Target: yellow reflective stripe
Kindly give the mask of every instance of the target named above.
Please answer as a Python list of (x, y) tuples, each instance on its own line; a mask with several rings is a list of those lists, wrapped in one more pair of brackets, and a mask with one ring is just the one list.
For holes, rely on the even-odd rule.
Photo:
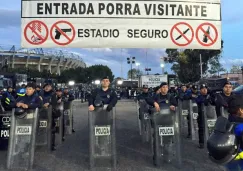
[(25, 94), (23, 94), (17, 93), (18, 96), (25, 96)]
[(243, 159), (243, 152), (242, 152), (238, 153), (238, 154), (235, 159), (236, 160), (238, 160)]
[(6, 104), (10, 104), (10, 102), (5, 101)]
[(6, 101), (10, 102), (10, 99), (8, 98), (6, 98)]

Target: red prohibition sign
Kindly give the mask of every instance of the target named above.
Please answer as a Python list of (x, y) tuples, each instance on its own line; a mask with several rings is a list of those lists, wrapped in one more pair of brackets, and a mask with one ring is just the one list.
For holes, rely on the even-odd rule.
[[(39, 45), (43, 43), (47, 40), (48, 36), (48, 28), (44, 22), (38, 20), (34, 20), (32, 21), (26, 25), (25, 29), (24, 30), (24, 36), (27, 42), (33, 45)], [(39, 33), (38, 32), (35, 28), (33, 28), (32, 24), (35, 24), (33, 23), (38, 23), (40, 26), (41, 27), (43, 26), (45, 30), (46, 34), (44, 37)], [(40, 41), (39, 42), (35, 42), (32, 40), (31, 39), (33, 36), (29, 39), (28, 35), (27, 34), (28, 29), (30, 29)]]
[[(200, 25), (199, 25), (196, 31), (196, 38), (199, 43), (203, 46), (211, 46), (217, 41), (218, 37), (218, 33), (217, 29), (213, 24), (209, 23), (204, 23)], [(215, 36), (214, 40), (204, 29), (203, 26), (207, 25), (205, 26), (211, 26), (215, 32)], [(202, 31), (207, 38), (212, 42), (208, 44), (203, 42), (199, 37), (199, 31)]]
[[(190, 44), (193, 40), (194, 36), (194, 32), (192, 27), (187, 23), (183, 22), (180, 22), (176, 24), (172, 27), (170, 34), (171, 39), (173, 43), (179, 46), (186, 46)], [(184, 34), (186, 33), (182, 33), (185, 31), (181, 31), (178, 27), (180, 25), (186, 25), (188, 28), (192, 33), (192, 34), (191, 38), (187, 38), (189, 37)], [(179, 32), (181, 38), (182, 36), (186, 41), (186, 43), (178, 43), (176, 39), (178, 38), (174, 38), (173, 35), (173, 34), (175, 30), (178, 32)]]
[[(54, 23), (52, 27), (51, 28), (50, 32), (51, 38), (56, 44), (64, 46), (69, 44), (74, 40), (75, 36), (75, 29), (72, 24), (66, 21), (59, 21), (55, 23)], [(70, 28), (71, 26), (71, 32), (73, 33), (72, 37), (68, 37), (68, 36), (64, 31), (63, 32), (61, 27), (60, 29), (57, 25), (60, 24), (65, 24), (69, 26)], [(54, 38), (56, 37), (52, 35), (54, 34), (53, 31), (55, 29), (61, 33), (61, 36), (64, 36), (67, 40), (67, 42), (59, 42)]]

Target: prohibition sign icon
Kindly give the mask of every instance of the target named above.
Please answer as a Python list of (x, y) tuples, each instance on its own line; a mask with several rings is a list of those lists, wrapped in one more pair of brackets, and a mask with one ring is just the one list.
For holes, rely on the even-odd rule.
[[(218, 37), (218, 33), (217, 29), (213, 24), (209, 23), (204, 23), (200, 25), (199, 25), (196, 31), (196, 38), (199, 43), (203, 46), (211, 46), (217, 41)], [(215, 33), (215, 37), (213, 38), (203, 27), (203, 26), (207, 26), (208, 28), (212, 27)], [(209, 41), (212, 43), (205, 43), (203, 40), (204, 38), (209, 39)], [(200, 31), (203, 32), (203, 36), (205, 37), (200, 37)]]
[[(183, 22), (178, 22), (180, 23), (175, 24), (172, 28), (170, 32), (170, 36), (173, 43), (179, 46), (186, 46), (190, 44), (193, 40), (194, 36), (194, 32), (192, 27), (187, 23)], [(179, 39), (180, 39), (182, 38), (187, 42), (185, 43), (179, 43)], [(183, 26), (184, 29), (185, 25), (187, 29), (186, 30), (182, 30), (177, 27), (179, 26)], [(188, 34), (186, 34), (189, 30), (191, 33), (191, 37), (188, 36)], [(179, 34), (179, 36), (174, 36), (174, 32), (175, 33), (178, 32)]]
[[(75, 36), (75, 29), (72, 24), (66, 21), (59, 21), (55, 23), (54, 23), (52, 27), (51, 28), (50, 32), (51, 38), (54, 42), (55, 43), (59, 45), (64, 46), (69, 44), (74, 40)], [(60, 36), (66, 37), (64, 38), (68, 40), (65, 42), (61, 42), (56, 40), (56, 37), (59, 31)], [(66, 30), (70, 29), (69, 30), (72, 34), (72, 36), (70, 37), (65, 33), (64, 29), (60, 28), (61, 27), (57, 25), (61, 25), (59, 24), (66, 25), (65, 28)], [(55, 33), (56, 33), (56, 36), (52, 35)], [(55, 32), (54, 30), (55, 28)], [(63, 40), (62, 38), (61, 40)]]
[[(44, 22), (38, 20), (34, 20), (32, 21), (26, 25), (25, 29), (24, 30), (24, 36), (27, 42), (33, 45), (39, 45), (43, 43), (47, 40), (48, 36), (48, 28)], [(41, 34), (42, 30), (43, 26), (44, 28), (44, 34), (45, 34), (44, 36)], [(31, 31), (33, 32), (31, 33), (33, 33), (31, 37), (28, 37), (32, 34), (26, 33), (30, 31)]]

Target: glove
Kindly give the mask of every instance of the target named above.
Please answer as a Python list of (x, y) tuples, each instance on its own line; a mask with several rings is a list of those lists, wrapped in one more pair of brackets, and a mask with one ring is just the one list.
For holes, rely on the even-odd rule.
[(109, 112), (112, 110), (113, 106), (110, 104), (108, 105), (106, 110)]

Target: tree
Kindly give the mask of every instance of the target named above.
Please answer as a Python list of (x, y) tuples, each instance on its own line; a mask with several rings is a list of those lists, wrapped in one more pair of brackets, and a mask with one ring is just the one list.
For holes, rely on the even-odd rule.
[(210, 59), (209, 58), (210, 70), (209, 68), (208, 72), (213, 75), (217, 74), (219, 76), (220, 71), (221, 72), (225, 72), (227, 70), (224, 68), (223, 67), (219, 60), (219, 56), (216, 56), (214, 57)]
[(99, 80), (106, 76), (108, 76), (111, 82), (113, 81), (114, 77), (114, 76), (111, 70), (108, 66), (100, 65), (95, 65), (85, 68), (81, 68), (81, 67), (73, 69), (73, 68), (63, 71), (59, 77), (58, 76), (58, 81), (63, 83), (67, 82), (71, 79), (78, 83), (90, 83), (95, 80), (99, 79)]
[(88, 78), (87, 76), (87, 81), (90, 82), (94, 81), (95, 80), (99, 79), (99, 80), (106, 76), (108, 76), (110, 80), (110, 82), (112, 82), (114, 78), (114, 76), (111, 70), (108, 66), (102, 65), (95, 65), (91, 66), (87, 68), (86, 69), (87, 73), (86, 71)]
[(141, 70), (133, 68), (134, 69), (130, 69), (127, 74), (127, 78), (130, 79), (131, 79), (131, 75), (132, 77), (132, 79), (138, 79), (139, 76), (143, 74), (143, 72)]
[(230, 73), (242, 73), (241, 68), (240, 66), (233, 65), (230, 70)]
[[(169, 58), (168, 61), (169, 63), (173, 63), (171, 69), (175, 72), (179, 79), (182, 83), (195, 82), (199, 80), (201, 75), (200, 70), (200, 55), (201, 53), (202, 61), (202, 65), (203, 75), (208, 69), (208, 60), (214, 57), (219, 57), (221, 50), (198, 50), (188, 49), (181, 51), (176, 50), (178, 49), (166, 49), (166, 53), (167, 53)], [(223, 47), (223, 40), (222, 42), (222, 49)]]

